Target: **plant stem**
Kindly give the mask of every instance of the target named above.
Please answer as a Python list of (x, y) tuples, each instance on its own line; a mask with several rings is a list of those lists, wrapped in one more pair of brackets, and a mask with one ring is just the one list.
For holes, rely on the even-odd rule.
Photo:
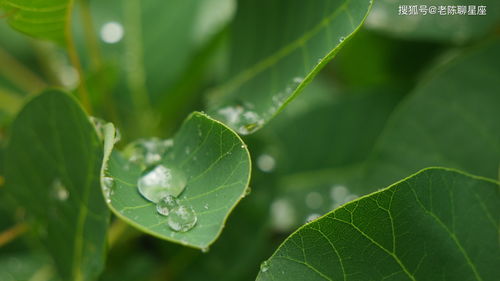
[(24, 223), (19, 223), (1, 233), (0, 234), (0, 247), (1, 247), (7, 244), (15, 239), (24, 233), (28, 230), (28, 226)]
[(90, 4), (88, 0), (80, 0), (80, 8), (81, 6), (80, 13), (84, 32), (85, 40), (87, 48), (90, 58), (91, 65), (94, 70), (99, 70), (102, 66), (102, 57), (98, 39), (94, 28), (90, 10)]
[[(73, 36), (72, 28), (72, 24), (66, 24), (66, 44), (68, 55), (72, 65), (77, 71), (79, 75), (80, 82), (77, 91), (84, 108), (86, 109), (88, 114), (92, 114), (92, 110), (90, 102), (89, 95), (87, 88), (83, 70), (78, 54)], [(70, 1), (68, 9), (68, 13), (67, 17), (69, 22), (71, 23), (74, 1)]]
[(0, 73), (13, 83), (20, 89), (28, 93), (35, 93), (40, 91), (47, 86), (44, 80), (35, 73), (28, 68), (21, 62), (2, 48), (0, 48)]

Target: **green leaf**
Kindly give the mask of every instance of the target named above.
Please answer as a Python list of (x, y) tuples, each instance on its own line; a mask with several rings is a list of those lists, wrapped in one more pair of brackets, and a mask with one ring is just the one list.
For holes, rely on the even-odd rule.
[(60, 280), (55, 277), (55, 273), (49, 259), (45, 256), (37, 253), (16, 253), (0, 257), (0, 280), (7, 281), (29, 281), (33, 280), (42, 281), (53, 281)]
[(384, 186), (426, 167), (433, 166), (444, 166), (491, 178), (497, 178), (500, 155), (500, 101), (500, 84), (495, 81), (500, 75), (500, 66), (496, 61), (500, 60), (500, 41), (496, 40), (475, 48), (443, 65), (429, 75), (399, 107), (391, 117), (367, 165), (364, 188), (371, 187)]
[(97, 136), (94, 127), (89, 121), (83, 110), (73, 98), (57, 90), (48, 90), (30, 101), (22, 110), (12, 125), (12, 132), (6, 155), (6, 190), (26, 211), (29, 216), (33, 218), (32, 228), (39, 236), (53, 258), (62, 280), (93, 280), (103, 268), (107, 226), (109, 218), (109, 213), (99, 187), (100, 172), (103, 155), (102, 143)]
[(0, 6), (5, 12), (8, 17), (8, 23), (15, 29), (30, 36), (37, 38), (49, 40), (53, 41), (61, 45), (65, 45), (65, 35), (68, 28), (69, 28), (73, 2), (73, 0), (46, 0), (42, 1), (22, 0), (0, 0)]
[[(367, 28), (385, 32), (401, 38), (439, 41), (461, 43), (481, 38), (490, 33), (494, 32), (495, 27), (500, 21), (500, 3), (496, 1), (470, 0), (451, 0), (444, 2), (437, 2), (433, 0), (420, 0), (414, 3), (406, 3), (389, 0), (379, 0), (374, 3), (373, 9), (366, 21)], [(446, 10), (448, 6), (486, 6), (486, 11), (487, 15), (447, 15), (443, 16), (438, 14), (432, 15), (428, 14), (424, 15), (419, 11), (419, 15), (399, 15), (399, 6), (402, 5), (417, 5), (420, 10), (420, 6), (435, 7), (445, 6)]]
[(168, 157), (162, 160), (162, 164), (169, 167), (173, 164), (184, 173), (187, 178), (187, 186), (179, 198), (182, 204), (193, 208), (197, 216), (197, 222), (193, 229), (186, 232), (176, 232), (171, 230), (167, 224), (167, 217), (158, 214), (155, 204), (146, 200), (138, 191), (137, 182), (141, 175), (141, 168), (134, 164), (127, 161), (117, 152), (113, 152), (109, 162), (108, 175), (114, 178), (114, 186), (110, 193), (109, 206), (117, 216), (133, 226), (156, 237), (200, 249), (206, 248), (214, 242), (220, 234), (228, 216), (240, 199), (244, 197), (249, 181), (251, 164), (249, 154), (245, 144), (233, 131), (222, 124), (201, 113), (194, 113), (189, 116), (173, 139), (174, 145)]
[(420, 172), (387, 188), (347, 204), (336, 210), (302, 227), (289, 237), (278, 249), (270, 259), (262, 264), (257, 280), (434, 280), (439, 277), (448, 280), (493, 280), (500, 275), (500, 244), (498, 240), (498, 232), (500, 220), (500, 187), (498, 182), (442, 168), (431, 168)]
[[(302, 90), (353, 35), (362, 24), (371, 6), (371, 0), (319, 1), (280, 0), (280, 1), (254, 0), (250, 1), (240, 1), (232, 30), (231, 57), (226, 83), (214, 91), (211, 109), (215, 116), (242, 134), (249, 134), (260, 128), (283, 108), (288, 103), (299, 94)], [(257, 22), (254, 15), (258, 15)]]

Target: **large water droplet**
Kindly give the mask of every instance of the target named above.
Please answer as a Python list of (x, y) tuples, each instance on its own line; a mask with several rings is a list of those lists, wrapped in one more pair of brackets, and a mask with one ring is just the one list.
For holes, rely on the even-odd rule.
[(69, 197), (69, 192), (59, 179), (55, 179), (52, 183), (52, 191), (55, 198), (60, 201), (66, 201)]
[(144, 171), (138, 181), (138, 187), (139, 191), (143, 197), (150, 201), (157, 203), (162, 199), (169, 195), (177, 197), (185, 188), (187, 180), (183, 172), (174, 168), (168, 168), (163, 165), (156, 165)]
[(167, 220), (168, 226), (173, 230), (177, 232), (186, 232), (193, 228), (197, 221), (197, 217), (195, 212), (192, 207), (182, 205), (178, 205), (180, 206), (175, 207), (171, 210)]
[(267, 261), (262, 262), (260, 266), (261, 273), (262, 272), (267, 272), (269, 270), (270, 266), (270, 262), (266, 260)]
[(175, 197), (171, 195), (167, 195), (167, 196), (163, 198), (157, 203), (156, 208), (158, 213), (165, 216), (168, 216), (170, 212), (173, 208), (177, 207), (179, 203), (176, 197)]
[(271, 172), (274, 170), (276, 162), (274, 158), (271, 156), (267, 154), (261, 154), (257, 159), (257, 167), (264, 172)]
[(124, 154), (127, 159), (132, 162), (139, 165), (144, 167), (148, 167), (152, 165), (158, 164), (165, 155), (169, 149), (173, 146), (173, 140), (171, 139), (164, 140), (157, 138), (152, 138), (148, 139), (140, 139), (133, 142), (128, 145), (124, 150)]

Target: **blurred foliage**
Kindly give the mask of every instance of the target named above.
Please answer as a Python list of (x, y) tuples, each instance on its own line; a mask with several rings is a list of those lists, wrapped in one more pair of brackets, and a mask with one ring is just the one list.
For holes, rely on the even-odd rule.
[[(498, 32), (500, 21), (499, 2), (488, 2), (489, 15), (482, 17), (400, 17), (393, 1), (375, 0), (373, 9), (364, 25), (355, 33), (356, 26), (335, 30), (335, 24), (329, 27), (335, 36), (348, 35), (349, 40), (325, 46), (326, 39), (320, 36), (309, 43), (308, 48), (316, 56), (305, 64), (294, 55), (279, 65), (281, 81), (288, 81), (298, 73), (301, 78), (311, 73), (317, 76), (303, 85), (303, 93), (292, 101), (280, 114), (266, 117), (266, 126), (254, 134), (243, 137), (252, 158), (251, 193), (238, 204), (229, 218), (221, 235), (206, 253), (151, 237), (127, 225), (115, 216), (109, 224), (106, 265), (98, 280), (139, 280), (156, 281), (179, 280), (254, 280), (260, 266), (297, 227), (346, 203), (404, 178), (428, 166), (446, 166), (498, 180), (500, 161), (498, 67)], [(26, 33), (40, 32), (36, 28), (16, 25), (12, 3), (27, 3), (31, 1), (0, 0), (0, 124), (0, 281), (57, 280), (54, 262), (36, 236), (32, 216), (5, 188), (5, 166), (21, 170), (18, 177), (23, 178), (22, 166), (6, 162), (6, 147), (13, 132), (12, 122), (23, 106), (47, 88), (59, 88), (76, 95), (88, 114), (113, 122), (123, 136), (115, 147), (120, 150), (136, 138), (151, 137), (171, 138), (191, 111), (204, 110), (215, 104), (214, 93), (238, 74), (275, 51), (325, 17), (322, 8), (298, 1), (194, 0), (60, 1), (61, 5), (72, 3), (72, 17), (64, 16), (59, 23), (67, 25), (64, 37), (43, 31), (37, 38), (53, 39), (58, 43), (32, 38), (15, 31), (9, 24)], [(230, 92), (231, 101), (261, 99), (263, 105), (269, 103), (272, 74), (253, 80), (241, 92)], [(329, 63), (325, 59), (321, 73), (315, 63), (333, 50), (339, 54)], [(368, 0), (355, 7), (359, 24), (370, 4)], [(33, 119), (41, 121), (46, 113), (41, 110)], [(473, 55), (476, 50), (487, 50), (483, 57)], [(41, 140), (27, 138), (24, 145)], [(466, 3), (480, 5), (482, 1), (477, 0)], [(455, 0), (448, 5), (465, 3)], [(82, 97), (87, 92), (88, 104)], [(25, 126), (17, 131), (31, 130)]]

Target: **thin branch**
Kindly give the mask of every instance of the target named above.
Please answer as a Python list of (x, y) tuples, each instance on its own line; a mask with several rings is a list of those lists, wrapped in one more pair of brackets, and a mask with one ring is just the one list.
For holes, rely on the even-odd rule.
[(28, 228), (27, 224), (23, 223), (20, 223), (0, 233), (0, 247), (1, 247), (7, 244), (26, 232)]

